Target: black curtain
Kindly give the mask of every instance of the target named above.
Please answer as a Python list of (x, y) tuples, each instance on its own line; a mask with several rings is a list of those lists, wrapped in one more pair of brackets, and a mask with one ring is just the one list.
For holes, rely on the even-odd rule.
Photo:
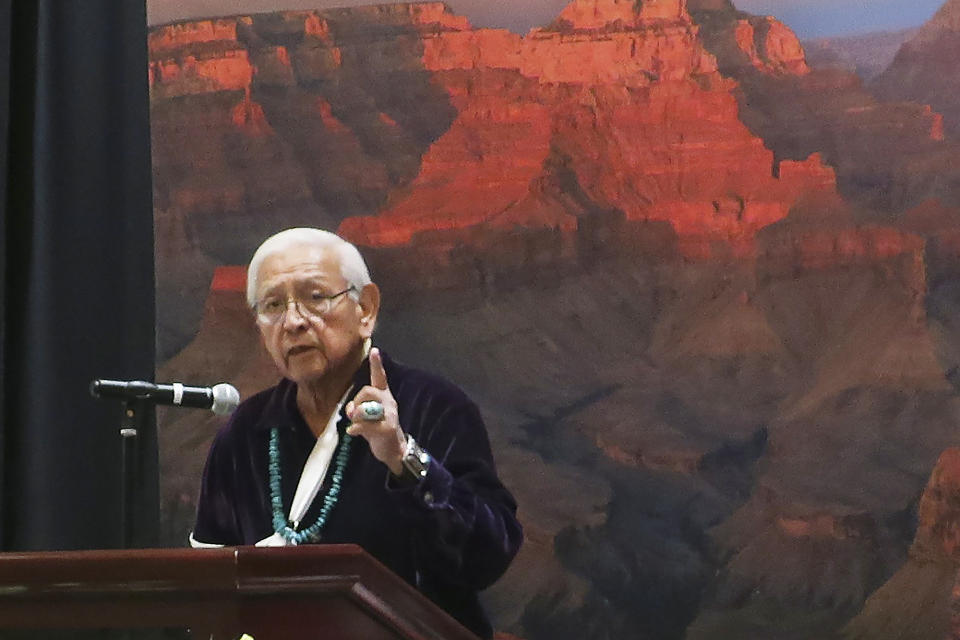
[[(104, 548), (120, 546), (120, 405), (90, 397), (87, 387), (93, 378), (152, 379), (154, 368), (154, 273), (145, 0), (0, 0), (0, 269), (0, 550)], [(145, 546), (156, 540), (158, 509), (156, 433), (152, 418), (140, 429), (137, 493), (137, 545)]]

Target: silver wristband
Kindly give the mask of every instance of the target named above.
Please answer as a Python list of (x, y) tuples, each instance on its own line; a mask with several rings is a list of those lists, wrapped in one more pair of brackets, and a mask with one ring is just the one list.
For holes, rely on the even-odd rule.
[(417, 481), (426, 477), (432, 459), (429, 453), (420, 447), (412, 436), (407, 433), (406, 440), (406, 448), (402, 460), (402, 464), (406, 475)]

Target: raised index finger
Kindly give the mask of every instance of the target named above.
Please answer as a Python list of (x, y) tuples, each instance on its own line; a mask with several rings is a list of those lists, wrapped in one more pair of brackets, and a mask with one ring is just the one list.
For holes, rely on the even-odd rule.
[(369, 355), (370, 365), (371, 386), (381, 390), (388, 390), (388, 386), (387, 379), (380, 352), (378, 348), (372, 348)]

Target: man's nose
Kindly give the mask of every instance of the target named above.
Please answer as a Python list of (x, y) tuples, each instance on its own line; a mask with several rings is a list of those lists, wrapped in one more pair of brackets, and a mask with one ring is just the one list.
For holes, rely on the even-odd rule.
[[(291, 330), (302, 328), (309, 323), (309, 319), (307, 315), (303, 310), (298, 300), (291, 299), (287, 301), (283, 319), (284, 328)], [(291, 304), (293, 308), (291, 310)]]

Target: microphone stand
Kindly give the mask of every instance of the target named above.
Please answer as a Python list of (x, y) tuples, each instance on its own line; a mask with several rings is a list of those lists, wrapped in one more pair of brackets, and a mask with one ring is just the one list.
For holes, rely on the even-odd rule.
[(135, 399), (122, 402), (122, 415), (119, 433), (121, 441), (121, 549), (131, 549), (134, 545), (134, 538), (136, 514), (136, 499), (138, 444), (138, 431), (142, 414), (148, 404), (145, 400)]
[[(236, 389), (226, 384), (217, 385), (211, 389), (203, 388), (188, 388), (178, 383), (171, 385), (162, 385), (141, 381), (126, 382), (96, 379), (90, 383), (90, 394), (96, 398), (120, 398), (122, 413), (119, 432), (121, 440), (121, 455), (120, 520), (122, 549), (132, 549), (137, 544), (149, 543), (152, 539), (150, 532), (153, 526), (154, 517), (145, 505), (138, 505), (138, 497), (152, 495), (155, 489), (152, 478), (142, 478), (143, 470), (153, 475), (153, 459), (144, 456), (140, 449), (140, 431), (144, 429), (144, 437), (150, 445), (154, 442), (153, 416), (144, 412), (153, 410), (157, 402), (200, 408), (209, 408), (219, 415), (235, 409), (240, 399)], [(189, 403), (181, 405), (185, 389), (190, 393)]]

